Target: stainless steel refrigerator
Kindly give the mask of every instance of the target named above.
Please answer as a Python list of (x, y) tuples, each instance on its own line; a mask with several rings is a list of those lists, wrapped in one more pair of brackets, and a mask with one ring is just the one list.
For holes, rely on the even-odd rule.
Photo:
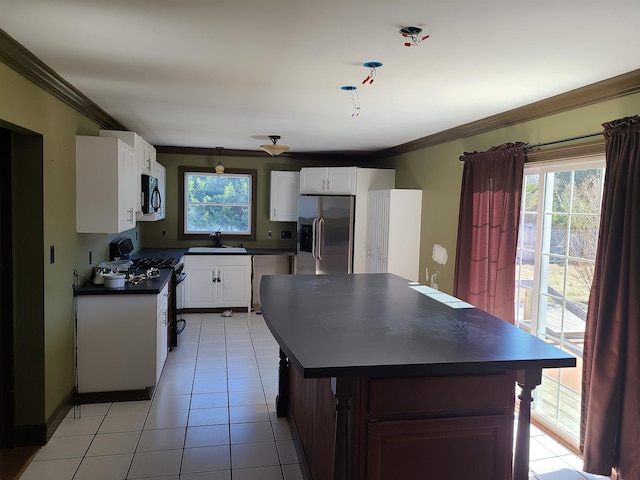
[(298, 210), (298, 232), (296, 267), (296, 274), (352, 273), (354, 213), (354, 196), (309, 196), (303, 195), (299, 197)]

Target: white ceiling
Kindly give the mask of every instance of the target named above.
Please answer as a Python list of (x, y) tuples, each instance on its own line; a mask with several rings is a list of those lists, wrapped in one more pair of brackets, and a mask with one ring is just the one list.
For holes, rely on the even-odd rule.
[[(255, 150), (273, 134), (282, 135), (281, 143), (291, 146), (291, 152), (374, 151), (389, 148), (640, 68), (638, 45), (640, 6), (639, 0), (483, 0), (225, 0), (0, 0), (0, 27), (122, 124), (156, 145)], [(416, 46), (405, 47), (399, 28), (418, 25), (431, 37)], [(369, 71), (362, 63), (370, 61), (382, 62), (373, 85), (361, 85)], [(356, 118), (350, 97), (340, 86), (357, 85), (361, 114)]]

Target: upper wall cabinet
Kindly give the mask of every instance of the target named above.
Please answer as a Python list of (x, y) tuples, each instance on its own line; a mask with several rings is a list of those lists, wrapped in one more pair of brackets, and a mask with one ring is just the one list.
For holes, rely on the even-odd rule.
[(100, 130), (98, 135), (119, 138), (133, 147), (139, 168), (140, 173), (145, 173), (149, 175), (153, 175), (153, 170), (156, 159), (156, 151), (154, 147), (146, 141), (141, 136), (134, 132), (127, 131), (105, 130)]
[(121, 139), (133, 148), (135, 155), (137, 167), (137, 194), (140, 199), (138, 203), (142, 204), (141, 181), (141, 175), (144, 174), (153, 176), (157, 178), (162, 202), (159, 211), (147, 214), (143, 214), (140, 207), (136, 209), (138, 221), (157, 221), (165, 218), (166, 168), (156, 161), (156, 149), (137, 133), (129, 131), (105, 130), (100, 130), (99, 135), (103, 137), (113, 137)]
[(137, 161), (133, 149), (128, 143), (114, 137), (76, 136), (76, 217), (77, 233), (118, 233), (136, 227), (136, 214), (140, 209), (140, 178)]
[(300, 181), (300, 176), (299, 172), (289, 171), (271, 171), (270, 202), (270, 217), (270, 221), (296, 222), (298, 221), (297, 211)]
[(300, 193), (303, 194), (356, 195), (356, 167), (312, 167), (310, 168), (302, 168), (300, 172)]

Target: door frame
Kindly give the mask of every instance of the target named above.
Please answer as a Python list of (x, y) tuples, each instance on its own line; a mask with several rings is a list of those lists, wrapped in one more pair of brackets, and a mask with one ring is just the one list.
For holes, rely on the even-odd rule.
[(15, 446), (15, 407), (14, 356), (13, 273), (12, 256), (13, 248), (12, 235), (12, 151), (11, 144), (12, 132), (0, 127), (0, 447), (10, 448)]

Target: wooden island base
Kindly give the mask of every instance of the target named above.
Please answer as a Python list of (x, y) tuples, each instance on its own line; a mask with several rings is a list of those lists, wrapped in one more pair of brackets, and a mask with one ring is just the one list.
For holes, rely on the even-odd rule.
[[(468, 304), (456, 308), (416, 291), (414, 283), (391, 274), (297, 275), (263, 276), (261, 283), (262, 315), (281, 349), (278, 416), (291, 412), (312, 480), (359, 480), (438, 479), (459, 480), (527, 480), (529, 467), (529, 422), (533, 388), (540, 384), (543, 368), (575, 367), (576, 358), (521, 330)], [(516, 383), (521, 390), (515, 451), (513, 455), (513, 419)]]
[(513, 412), (515, 377), (513, 373), (440, 377), (386, 378), (304, 379), (294, 367), (289, 370), (289, 409), (296, 428), (309, 472), (313, 480), (340, 478), (368, 480), (443, 478), (451, 479), (503, 480), (512, 479)]

